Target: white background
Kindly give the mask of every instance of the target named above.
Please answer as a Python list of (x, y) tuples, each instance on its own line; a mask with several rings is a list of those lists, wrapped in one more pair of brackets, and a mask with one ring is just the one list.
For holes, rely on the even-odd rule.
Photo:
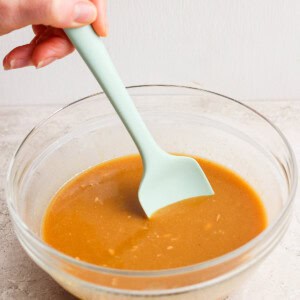
[[(127, 85), (149, 83), (179, 83), (196, 84), (204, 88), (216, 91), (241, 100), (300, 100), (300, 0), (294, 0), (170, 0), (109, 0), (110, 37), (106, 39), (107, 46), (122, 77)], [(31, 68), (7, 72), (0, 70), (0, 105), (28, 104), (66, 103), (101, 90), (77, 54), (73, 55), (42, 70)], [(0, 55), (1, 59), (12, 48), (20, 44), (29, 42), (32, 37), (32, 31), (28, 28), (0, 38)]]

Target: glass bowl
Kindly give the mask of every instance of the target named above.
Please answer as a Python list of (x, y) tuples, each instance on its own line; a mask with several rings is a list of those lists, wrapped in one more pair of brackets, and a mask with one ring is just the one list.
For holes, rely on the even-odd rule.
[(52, 196), (68, 180), (89, 167), (113, 158), (138, 152), (136, 147), (104, 94), (97, 94), (75, 102), (58, 111), (31, 131), (21, 144), (12, 161), (8, 172), (7, 199), (10, 212), (18, 239), (30, 257), (62, 286), (72, 294), (82, 299), (115, 299), (148, 298), (152, 296), (169, 299), (218, 299), (226, 296), (236, 289), (249, 277), (251, 272), (270, 252), (281, 239), (288, 226), (296, 187), (297, 175), (295, 158), (287, 141), (280, 131), (260, 114), (242, 103), (215, 93), (194, 88), (162, 85), (151, 85), (128, 88), (142, 116), (159, 145), (167, 151), (171, 152), (197, 155), (217, 162), (232, 169), (249, 182), (256, 190), (264, 203), (268, 217), (268, 227), (260, 235), (236, 250), (212, 260), (181, 268), (158, 271), (130, 271), (105, 268), (79, 261), (63, 254), (45, 244), (41, 239), (41, 224), (44, 213)]

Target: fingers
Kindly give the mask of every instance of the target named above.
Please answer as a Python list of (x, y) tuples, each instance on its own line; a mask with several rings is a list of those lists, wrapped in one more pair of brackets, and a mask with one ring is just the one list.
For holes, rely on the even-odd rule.
[(43, 25), (32, 25), (32, 29), (35, 35), (38, 35), (43, 33), (47, 28), (47, 26)]
[(36, 46), (32, 54), (32, 58), (33, 66), (34, 64), (37, 68), (41, 68), (53, 62), (58, 59), (60, 59), (71, 53), (74, 49), (72, 45), (68, 39), (64, 37), (54, 36), (52, 36), (40, 43)]
[[(72, 52), (74, 49), (69, 40), (62, 30), (55, 28), (62, 28), (77, 27), (92, 23), (95, 31), (101, 36), (107, 36), (106, 0), (12, 0), (8, 1), (0, 0), (0, 16), (1, 20), (0, 35), (33, 23), (33, 30), (36, 36), (30, 44), (18, 47), (11, 51), (5, 58), (3, 62), (4, 70), (13, 69), (33, 65), (40, 67), (44, 66), (55, 60), (63, 57)], [(5, 18), (1, 18), (4, 14)]]
[(20, 68), (33, 65), (31, 57), (35, 46), (31, 44), (26, 45), (22, 46), (16, 48), (9, 53), (5, 58), (3, 62), (3, 66), (5, 70)]
[(96, 32), (99, 36), (105, 37), (108, 35), (108, 31), (107, 14), (106, 0), (90, 0), (95, 4), (98, 13), (96, 19), (93, 23), (93, 27)]
[(8, 1), (0, 1), (0, 14), (6, 17), (1, 19), (0, 35), (22, 27), (33, 24), (35, 25), (39, 24), (48, 25), (58, 28), (78, 27), (83, 25), (92, 23), (97, 18), (97, 10), (94, 4), (88, 0), (50, 0), (17, 0), (19, 1), (12, 0)]
[(65, 34), (62, 30), (49, 27), (37, 26), (33, 28), (33, 29), (37, 34), (30, 44), (18, 47), (11, 51), (4, 59), (3, 64), (5, 70), (14, 69), (33, 65), (40, 68), (49, 64), (54, 61), (63, 57), (71, 53), (74, 49), (71, 43)]

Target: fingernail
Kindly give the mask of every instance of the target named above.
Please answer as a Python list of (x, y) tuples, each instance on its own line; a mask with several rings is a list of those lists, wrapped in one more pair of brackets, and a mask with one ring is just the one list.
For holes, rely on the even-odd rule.
[(4, 70), (10, 70), (10, 64), (8, 63), (7, 56), (6, 56), (3, 61), (3, 66)]
[(102, 25), (103, 31), (102, 29), (101, 36), (103, 37), (107, 37), (108, 35), (108, 29), (109, 31), (108, 27), (108, 23), (106, 19), (104, 19)]
[(88, 24), (95, 20), (97, 13), (95, 6), (90, 2), (82, 1), (75, 4), (74, 11), (74, 20), (76, 23), (83, 24)]
[(47, 58), (39, 62), (36, 67), (38, 69), (44, 67), (48, 65), (58, 59), (55, 57), (50, 57), (48, 58)]
[(108, 35), (109, 30), (108, 23), (106, 20), (104, 27), (104, 37), (107, 37)]
[(10, 61), (6, 60), (5, 59), (4, 66), (4, 70), (18, 69), (19, 68), (26, 67), (32, 65), (32, 63), (26, 59), (14, 59)]
[(101, 0), (100, 5), (98, 12), (98, 19), (99, 19), (101, 23), (102, 31), (100, 35), (103, 37), (106, 37), (108, 34), (108, 29), (107, 14), (106, 1), (102, 1)]

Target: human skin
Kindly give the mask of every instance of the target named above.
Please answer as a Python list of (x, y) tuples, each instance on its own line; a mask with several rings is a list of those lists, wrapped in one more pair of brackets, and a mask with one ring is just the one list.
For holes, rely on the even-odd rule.
[(5, 70), (15, 69), (30, 66), (34, 66), (37, 68), (41, 68), (73, 52), (74, 48), (69, 40), (61, 28), (74, 28), (86, 25), (91, 24), (98, 35), (103, 37), (107, 36), (106, 0), (8, 0), (0, 0), (0, 36), (7, 34), (15, 30), (31, 25), (34, 33), (34, 38), (27, 44), (16, 47), (6, 55), (3, 61), (3, 66)]

